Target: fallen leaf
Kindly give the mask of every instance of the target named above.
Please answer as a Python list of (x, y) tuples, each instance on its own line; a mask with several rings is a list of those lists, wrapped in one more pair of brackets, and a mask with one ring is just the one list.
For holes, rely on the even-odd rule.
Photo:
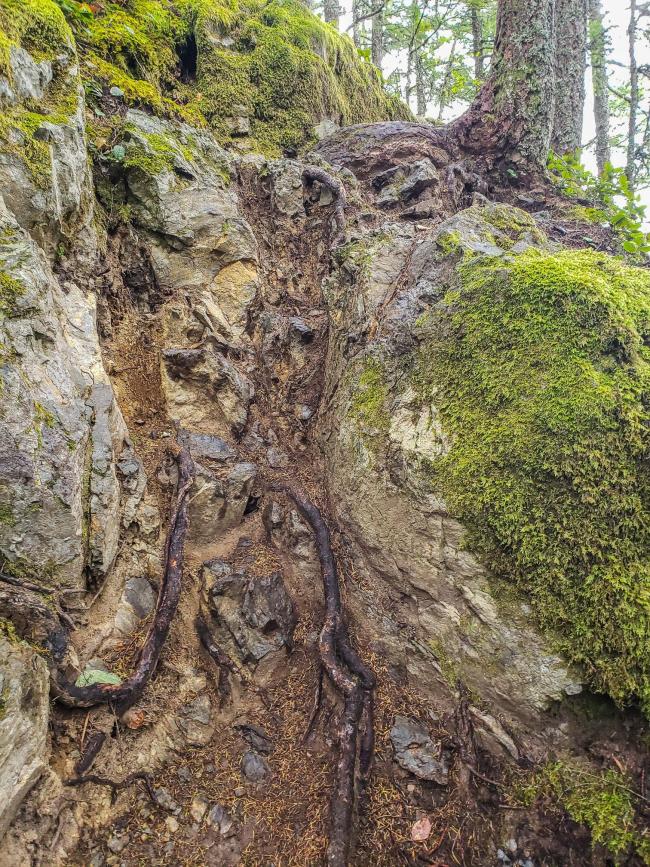
[(430, 820), (427, 816), (424, 816), (416, 821), (411, 828), (411, 839), (415, 842), (425, 842), (429, 837), (432, 830), (432, 824)]

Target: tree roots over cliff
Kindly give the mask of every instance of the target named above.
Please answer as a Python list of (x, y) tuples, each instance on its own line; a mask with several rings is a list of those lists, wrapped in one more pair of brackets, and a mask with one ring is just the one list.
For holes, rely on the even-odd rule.
[(176, 446), (173, 450), (178, 469), (178, 480), (176, 497), (170, 520), (164, 555), (164, 573), (152, 622), (138, 657), (133, 674), (119, 685), (97, 684), (78, 686), (69, 682), (57, 671), (53, 677), (53, 692), (60, 702), (69, 707), (87, 707), (108, 702), (121, 713), (129, 708), (140, 696), (155, 670), (179, 602), (183, 570), (184, 545), (188, 527), (188, 509), (187, 496), (194, 480), (194, 464), (187, 448)]
[(325, 617), (319, 640), (319, 651), (322, 665), (329, 679), (345, 701), (339, 728), (339, 754), (335, 785), (331, 804), (330, 833), (327, 857), (328, 867), (346, 867), (349, 858), (354, 815), (360, 787), (364, 786), (370, 775), (374, 750), (373, 694), (376, 683), (374, 674), (352, 647), (343, 615), (337, 569), (328, 528), (319, 510), (301, 490), (278, 484), (271, 489), (284, 492), (291, 498), (313, 531), (321, 569), (325, 601)]

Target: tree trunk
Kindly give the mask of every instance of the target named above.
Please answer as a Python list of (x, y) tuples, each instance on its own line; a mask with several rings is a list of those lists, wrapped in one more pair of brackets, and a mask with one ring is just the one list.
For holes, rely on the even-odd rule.
[(415, 61), (416, 83), (416, 98), (417, 102), (416, 113), (417, 117), (425, 118), (427, 107), (424, 69), (421, 57), (417, 56)]
[(363, 14), (363, 0), (353, 0), (352, 7), (353, 26), (352, 27), (352, 36), (355, 46), (360, 47), (361, 31), (361, 24), (359, 21)]
[(323, 14), (326, 22), (330, 23), (338, 29), (339, 27), (339, 22), (340, 8), (338, 0), (324, 0), (323, 7)]
[(608, 78), (606, 62), (606, 39), (601, 4), (601, 0), (589, 0), (589, 21), (590, 53), (596, 136), (596, 157), (599, 176), (603, 174), (605, 165), (611, 161), (611, 153), (609, 139), (610, 116), (608, 90)]
[[(381, 70), (384, 56), (384, 8), (382, 7), (372, 16), (371, 41), (371, 59), (373, 64)], [(378, 4), (378, 0), (374, 0), (375, 4)]]
[(630, 77), (630, 96), (628, 126), (626, 167), (625, 172), (631, 192), (634, 190), (636, 179), (636, 149), (637, 117), (640, 97), (639, 80), (639, 73), (636, 54), (637, 0), (630, 0), (630, 16), (628, 28), (629, 71)]
[(476, 5), (472, 5), (470, 12), (471, 16), (472, 38), (475, 77), (477, 81), (482, 82), (484, 77), (483, 31), (483, 23), (479, 9)]
[(581, 146), (585, 95), (584, 81), (585, 77), (587, 36), (587, 13), (585, 0), (556, 0), (556, 13), (555, 24), (557, 39), (555, 66), (555, 109), (551, 148), (558, 154), (566, 154), (576, 150)]
[(548, 157), (553, 119), (554, 73), (554, 0), (538, 0), (528, 3), (517, 0), (501, 0), (498, 7), (496, 40), (492, 68), (487, 80), (467, 112), (452, 125), (450, 131), (456, 134), (460, 148), (485, 162), (485, 168), (501, 167), (512, 177), (543, 171)]
[(439, 101), (438, 120), (442, 123), (444, 111), (448, 103), (447, 98), (449, 89), (451, 85), (453, 66), (455, 60), (456, 46), (456, 40), (454, 40), (451, 48), (449, 57), (446, 64), (444, 76), (440, 87), (439, 96)]

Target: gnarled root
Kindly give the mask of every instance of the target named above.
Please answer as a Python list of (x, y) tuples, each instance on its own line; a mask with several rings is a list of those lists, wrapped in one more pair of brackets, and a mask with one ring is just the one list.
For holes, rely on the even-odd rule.
[(373, 693), (376, 683), (375, 675), (363, 662), (351, 645), (347, 628), (342, 616), (341, 596), (335, 559), (332, 550), (329, 530), (319, 510), (301, 491), (282, 484), (271, 488), (286, 493), (293, 501), (301, 514), (310, 525), (314, 534), (321, 567), (325, 601), (325, 617), (319, 640), (319, 649), (322, 665), (329, 679), (344, 698), (344, 706), (339, 732), (339, 756), (331, 809), (329, 845), (327, 852), (327, 867), (343, 867), (347, 865), (350, 852), (355, 808), (359, 787), (364, 785), (370, 776), (374, 747)]
[(333, 245), (341, 244), (345, 242), (346, 225), (345, 210), (347, 199), (345, 188), (343, 184), (323, 169), (317, 166), (310, 165), (303, 168), (302, 181), (311, 182), (317, 181), (330, 189), (334, 196), (335, 202), (335, 207), (334, 216), (336, 227), (336, 235), (333, 241)]
[(156, 797), (153, 787), (152, 779), (150, 774), (144, 771), (140, 771), (131, 774), (120, 781), (114, 781), (106, 777), (91, 774), (70, 778), (64, 781), (65, 786), (79, 786), (89, 783), (108, 787), (112, 789), (111, 800), (111, 804), (115, 803), (119, 791), (132, 785), (136, 782), (140, 780), (144, 782), (149, 797), (156, 806), (160, 806)]
[(178, 481), (176, 497), (165, 548), (163, 577), (153, 620), (139, 654), (133, 674), (120, 685), (98, 684), (80, 687), (68, 682), (56, 671), (53, 676), (53, 692), (59, 701), (69, 707), (87, 707), (107, 702), (117, 707), (120, 713), (127, 709), (139, 698), (155, 670), (179, 602), (183, 570), (184, 545), (188, 527), (187, 496), (193, 482), (194, 465), (188, 449), (176, 446), (174, 454), (178, 467)]

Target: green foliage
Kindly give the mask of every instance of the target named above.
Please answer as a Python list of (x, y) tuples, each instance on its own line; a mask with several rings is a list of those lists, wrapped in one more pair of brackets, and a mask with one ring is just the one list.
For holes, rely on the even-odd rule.
[[(646, 256), (650, 251), (650, 234), (645, 233), (642, 228), (646, 207), (640, 204), (639, 199), (631, 190), (624, 170), (607, 164), (601, 178), (590, 172), (581, 164), (579, 153), (562, 157), (554, 154), (550, 155), (548, 166), (553, 180), (560, 190), (568, 197), (586, 200), (591, 203), (591, 207), (583, 209), (582, 214), (589, 222), (604, 222), (610, 226), (620, 235), (623, 249), (629, 254)], [(577, 216), (575, 208), (572, 213)]]
[(643, 857), (644, 863), (649, 864), (647, 841), (636, 822), (633, 792), (626, 777), (618, 771), (608, 770), (596, 773), (576, 762), (563, 762), (557, 761), (548, 763), (535, 773), (517, 792), (518, 798), (528, 807), (539, 797), (545, 797), (557, 802), (575, 821), (587, 826), (591, 833), (593, 843), (603, 845), (613, 856), (621, 856), (633, 850)]
[(650, 388), (650, 272), (628, 267), (615, 258), (585, 250), (550, 253), (531, 249), (510, 259), (467, 256), (459, 266), (459, 279), (442, 302), (418, 320), (422, 342), (412, 378), (423, 402), (434, 402), (454, 443), (448, 454), (431, 465), (431, 480), (468, 529), (468, 544), (483, 560), (499, 583), (522, 592), (560, 651), (583, 667), (592, 684), (622, 704), (637, 695), (650, 714), (650, 527), (646, 513), (650, 495), (648, 403)]

